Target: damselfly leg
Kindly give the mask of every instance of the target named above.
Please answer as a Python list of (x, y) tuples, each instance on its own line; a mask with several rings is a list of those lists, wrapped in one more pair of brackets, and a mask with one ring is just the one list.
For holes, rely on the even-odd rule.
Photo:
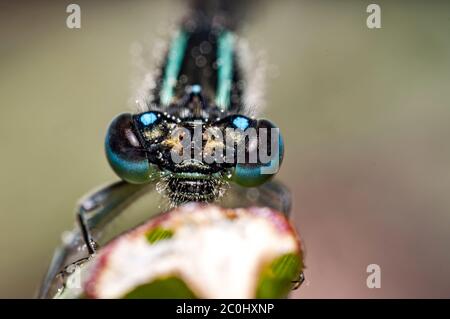
[(63, 244), (57, 248), (51, 261), (49, 269), (44, 279), (38, 294), (38, 298), (48, 298), (50, 292), (60, 276), (68, 266), (81, 263), (87, 260), (95, 251), (99, 238), (97, 233), (109, 222), (119, 215), (124, 209), (138, 197), (151, 188), (149, 184), (141, 185), (135, 185), (122, 181), (118, 181), (101, 187), (95, 190), (80, 200), (76, 210), (77, 217), (79, 228), (67, 233), (63, 238)]
[(105, 186), (89, 194), (80, 201), (77, 210), (77, 218), (80, 228), (81, 234), (88, 250), (89, 254), (93, 254), (97, 247), (97, 241), (93, 233), (94, 229), (101, 227), (118, 215), (125, 208), (147, 189), (155, 184), (131, 184), (124, 181), (119, 181)]
[(293, 287), (292, 285), (292, 290), (296, 290), (302, 285), (305, 280), (305, 277), (304, 272), (301, 272), (299, 275), (299, 276), (296, 280), (292, 281)]

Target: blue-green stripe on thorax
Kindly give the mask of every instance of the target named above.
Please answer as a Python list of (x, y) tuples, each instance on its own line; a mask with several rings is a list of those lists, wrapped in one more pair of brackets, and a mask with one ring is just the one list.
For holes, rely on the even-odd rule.
[(167, 61), (163, 78), (162, 88), (160, 94), (160, 98), (161, 104), (165, 106), (169, 105), (173, 97), (174, 88), (176, 84), (179, 73), (181, 69), (184, 57), (189, 36), (185, 31), (179, 31), (175, 38), (173, 40), (171, 44), (170, 50), (168, 54)]
[(219, 37), (218, 42), (218, 48), (217, 55), (218, 65), (217, 88), (216, 101), (217, 106), (223, 109), (229, 108), (230, 102), (230, 97), (233, 74), (234, 50), (234, 37), (233, 33), (228, 31), (224, 31)]
[[(229, 31), (224, 31), (218, 36), (217, 43), (217, 82), (215, 98), (215, 104), (220, 108), (226, 110), (230, 108), (232, 83), (233, 82), (234, 66), (235, 37), (233, 33)], [(161, 106), (168, 106), (171, 102), (174, 96), (174, 91), (178, 78), (183, 67), (183, 63), (188, 45), (190, 34), (184, 30), (180, 30), (171, 43), (163, 76), (160, 94), (159, 93)]]

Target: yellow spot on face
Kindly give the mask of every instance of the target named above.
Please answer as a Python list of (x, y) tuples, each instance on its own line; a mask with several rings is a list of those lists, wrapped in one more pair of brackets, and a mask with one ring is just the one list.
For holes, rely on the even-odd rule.
[(148, 140), (153, 140), (158, 138), (162, 136), (163, 134), (162, 130), (157, 127), (150, 129), (146, 129), (143, 134), (144, 134), (144, 137)]
[(169, 137), (164, 140), (161, 144), (166, 147), (173, 149), (171, 150), (177, 153), (181, 156), (183, 155), (183, 146), (182, 142), (181, 142), (184, 136), (184, 134), (182, 131), (180, 134), (176, 134)]
[(183, 146), (182, 145), (179, 139), (175, 137), (171, 137), (166, 139), (162, 142), (162, 145), (172, 148), (173, 147)]

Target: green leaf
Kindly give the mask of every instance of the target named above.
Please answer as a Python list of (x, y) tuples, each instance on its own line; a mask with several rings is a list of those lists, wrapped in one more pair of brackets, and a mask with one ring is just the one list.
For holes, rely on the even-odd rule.
[(150, 283), (139, 286), (134, 289), (123, 297), (125, 299), (163, 299), (167, 298), (180, 299), (193, 299), (197, 297), (194, 294), (187, 286), (182, 280), (176, 277), (166, 277), (168, 278), (158, 279)]
[(157, 242), (158, 241), (167, 239), (172, 237), (173, 235), (173, 231), (169, 229), (165, 229), (161, 227), (156, 227), (158, 228), (153, 229), (147, 233), (145, 235), (149, 243), (153, 244)]
[(301, 256), (297, 254), (292, 253), (286, 254), (276, 259), (270, 264), (265, 267), (261, 273), (257, 288), (256, 298), (283, 298), (287, 296), (291, 289), (293, 280), (295, 280), (301, 271), (303, 267), (301, 260)]

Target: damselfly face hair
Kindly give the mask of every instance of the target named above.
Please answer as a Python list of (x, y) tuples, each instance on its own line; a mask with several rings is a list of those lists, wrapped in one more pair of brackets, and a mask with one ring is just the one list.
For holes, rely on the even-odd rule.
[[(283, 143), (277, 128), (271, 122), (250, 117), (251, 112), (244, 105), (249, 95), (235, 34), (217, 21), (197, 17), (191, 20), (187, 19), (173, 39), (157, 77), (145, 103), (147, 109), (136, 114), (126, 113), (117, 116), (109, 126), (105, 144), (108, 161), (119, 177), (131, 183), (145, 183), (156, 181), (158, 190), (166, 196), (174, 206), (189, 201), (214, 201), (224, 194), (229, 181), (250, 187), (262, 184), (276, 173), (283, 157)], [(270, 153), (270, 158), (262, 158), (260, 153)]]

